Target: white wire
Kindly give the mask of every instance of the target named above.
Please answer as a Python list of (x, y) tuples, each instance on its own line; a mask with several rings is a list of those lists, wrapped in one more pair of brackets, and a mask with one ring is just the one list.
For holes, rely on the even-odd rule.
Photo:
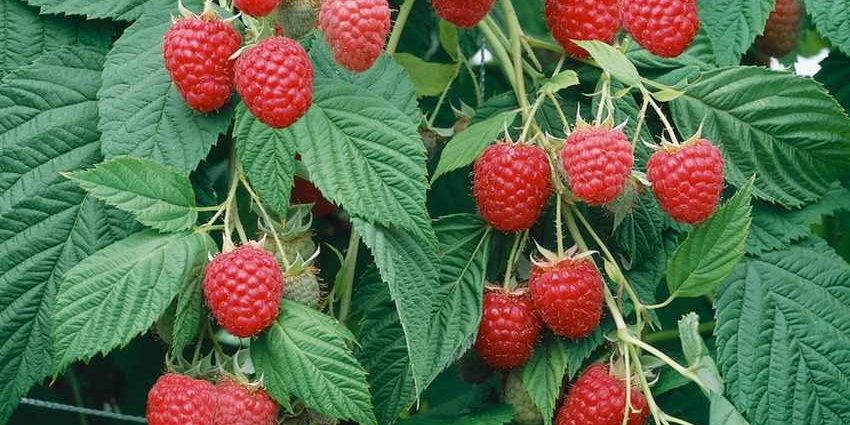
[(86, 408), (54, 402), (25, 398), (21, 398), (21, 404), (22, 404), (49, 409), (76, 413), (91, 416), (95, 416), (136, 423), (147, 423), (146, 419), (142, 417), (127, 415), (106, 411)]

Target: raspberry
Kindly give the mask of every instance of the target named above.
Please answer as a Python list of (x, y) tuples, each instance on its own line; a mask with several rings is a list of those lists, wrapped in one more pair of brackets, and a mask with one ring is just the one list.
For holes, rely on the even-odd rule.
[(782, 57), (793, 51), (797, 44), (798, 33), (801, 20), (801, 9), (797, 0), (777, 0), (775, 8), (769, 16), (763, 35), (756, 38), (755, 43), (756, 47), (762, 52), (775, 57)]
[(432, 0), (432, 5), (438, 15), (447, 21), (461, 28), (471, 28), (478, 24), (489, 12), (492, 8), (496, 0)]
[(642, 47), (655, 54), (662, 57), (675, 57), (681, 54), (694, 39), (699, 29), (700, 24), (696, 7), (696, 0), (620, 0), (622, 24), (632, 36)]
[(474, 348), (486, 363), (495, 368), (504, 369), (511, 369), (523, 365), (532, 355), (542, 327), (540, 320), (532, 305), (528, 292), (511, 292), (498, 288), (488, 288), (485, 292), (483, 302), (483, 312)]
[[(569, 393), (557, 416), (557, 425), (621, 425), (625, 411), (626, 403), (626, 393), (625, 382), (610, 375), (607, 366), (598, 363), (590, 366), (574, 384)], [(650, 413), (644, 396), (637, 387), (633, 385), (630, 395), (630, 402), (631, 408), (628, 419), (627, 425), (641, 425), (645, 424)]]
[(229, 252), (220, 254), (207, 266), (203, 283), (203, 287), (205, 298), (213, 314), (225, 330), (238, 337), (250, 337), (259, 333), (269, 326), (278, 316), (281, 297), (283, 290), (282, 276), (279, 264), (272, 254), (249, 243)]
[(720, 150), (711, 144), (708, 140), (696, 138), (677, 147), (662, 148), (654, 153), (649, 160), (647, 175), (661, 207), (676, 221), (689, 224), (698, 224), (709, 218), (716, 210), (723, 187), (724, 163)]
[(165, 66), (179, 92), (189, 107), (200, 112), (212, 112), (227, 104), (231, 97), (232, 88), (233, 62), (230, 58), (240, 47), (242, 43), (241, 37), (231, 24), (219, 20), (211, 11), (199, 17), (179, 18), (164, 35), (163, 52)]
[(514, 370), (509, 375), (506, 381), (504, 391), (505, 401), (514, 408), (514, 419), (517, 424), (522, 425), (534, 425), (541, 424), (543, 420), (542, 414), (533, 402), (522, 382), (522, 374), (520, 370)]
[(565, 258), (557, 262), (535, 263), (532, 270), (529, 286), (534, 306), (543, 321), (555, 334), (574, 339), (585, 337), (598, 327), (603, 313), (603, 278), (589, 258)]
[(237, 61), (235, 71), (235, 86), (247, 108), (262, 122), (273, 128), (286, 128), (303, 116), (312, 104), (313, 69), (310, 60), (302, 46), (293, 40), (283, 37), (273, 37), (265, 40), (243, 53)]
[(241, 12), (254, 17), (263, 17), (268, 15), (277, 8), (281, 1), (282, 0), (234, 0), (234, 4)]
[(627, 137), (621, 130), (604, 127), (593, 127), (579, 126), (570, 135), (561, 153), (562, 164), (567, 175), (570, 187), (574, 194), (589, 205), (604, 205), (616, 199), (622, 191), (629, 178), (634, 160), (634, 151)]
[(320, 11), (319, 24), (327, 42), (330, 46), (336, 61), (341, 65), (354, 72), (362, 72), (368, 70), (375, 62), (383, 51), (390, 28), (390, 10), (387, 0), (325, 0)]
[(150, 425), (213, 425), (216, 402), (214, 393), (215, 389), (211, 383), (186, 376), (170, 373), (160, 377), (151, 389), (147, 397), (146, 417)]
[(300, 273), (294, 276), (285, 276), (285, 290), (283, 296), (286, 299), (297, 302), (308, 307), (315, 309), (319, 308), (321, 301), (321, 287), (317, 277), (315, 268), (309, 266)]
[(538, 147), (525, 144), (514, 144), (507, 142), (501, 142), (487, 148), (474, 165), (473, 191), (481, 216), (496, 229), (507, 232), (523, 231), (530, 228), (536, 221), (551, 196), (551, 183), (550, 168), (546, 152)]
[(277, 425), (279, 407), (274, 401), (264, 390), (251, 388), (227, 378), (216, 384), (215, 391), (217, 406), (214, 425)]
[(585, 59), (589, 53), (570, 40), (598, 40), (609, 44), (613, 42), (620, 28), (619, 8), (616, 0), (546, 0), (545, 7), (545, 13), (547, 24), (553, 36), (571, 56)]
[(295, 204), (313, 204), (312, 212), (315, 218), (322, 218), (328, 216), (336, 211), (336, 206), (328, 201), (316, 187), (310, 182), (299, 177), (295, 177), (291, 198), (291, 202)]
[(321, 0), (289, 0), (282, 3), (278, 10), (279, 12), (278, 17), (285, 35), (294, 39), (299, 39), (317, 27), (318, 15), (318, 11), (321, 5)]

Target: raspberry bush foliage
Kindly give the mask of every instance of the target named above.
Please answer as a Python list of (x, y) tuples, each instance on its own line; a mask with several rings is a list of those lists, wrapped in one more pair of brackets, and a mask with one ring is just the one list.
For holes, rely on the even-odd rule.
[[(0, 0), (3, 54), (0, 60), (0, 424), (123, 423), (78, 411), (43, 410), (33, 399), (142, 417), (152, 424), (242, 425), (301, 424), (423, 425), (576, 424), (842, 425), (850, 423), (850, 122), (850, 0)], [(793, 72), (799, 58), (821, 62), (814, 78)]]

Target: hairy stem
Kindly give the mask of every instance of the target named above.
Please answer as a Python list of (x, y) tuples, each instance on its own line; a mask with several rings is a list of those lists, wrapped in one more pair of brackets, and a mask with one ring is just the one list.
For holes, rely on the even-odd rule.
[(353, 290), (353, 282), (355, 273), (357, 258), (359, 253), (360, 237), (356, 231), (352, 230), (350, 237), (345, 259), (343, 265), (345, 272), (342, 283), (342, 290), (340, 304), (339, 314), (338, 318), (341, 323), (345, 324), (351, 310), (351, 306)]
[(386, 48), (386, 52), (391, 55), (395, 53), (399, 43), (401, 35), (403, 31), (415, 0), (405, 0), (400, 9)]

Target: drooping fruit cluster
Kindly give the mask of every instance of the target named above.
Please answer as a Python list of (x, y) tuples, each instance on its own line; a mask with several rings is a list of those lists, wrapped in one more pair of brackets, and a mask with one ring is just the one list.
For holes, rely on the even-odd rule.
[(215, 391), (217, 406), (214, 425), (276, 425), (278, 421), (278, 414), (279, 408), (277, 404), (263, 389), (247, 386), (228, 378), (224, 378), (216, 386)]
[(724, 181), (724, 161), (720, 150), (708, 141), (697, 136), (681, 145), (673, 145), (665, 144), (652, 155), (648, 163), (647, 176), (661, 207), (676, 221), (689, 224), (698, 224), (709, 218), (717, 208)]
[(252, 337), (266, 329), (278, 316), (283, 287), (283, 280), (279, 264), (274, 255), (252, 244), (245, 244), (232, 251), (220, 254), (213, 259), (206, 268), (203, 284), (204, 297), (213, 315), (225, 330), (238, 337)]
[(620, 129), (607, 126), (591, 126), (579, 124), (569, 136), (561, 153), (562, 164), (566, 173), (569, 186), (574, 194), (580, 199), (590, 205), (603, 205), (615, 200), (622, 191), (630, 176), (634, 160), (634, 150), (625, 134)]
[[(621, 425), (626, 411), (626, 384), (623, 380), (611, 375), (606, 365), (597, 363), (590, 366), (573, 385), (557, 415), (557, 425)], [(650, 413), (645, 397), (637, 387), (633, 386), (630, 392), (630, 407), (627, 425), (641, 425), (645, 424)]]
[(589, 257), (566, 257), (561, 259), (554, 259), (543, 262), (536, 262), (533, 266), (529, 286), (534, 306), (545, 325), (557, 335), (574, 339), (585, 337), (598, 327), (603, 313), (603, 278)]
[(362, 72), (370, 69), (382, 52), (385, 46), (390, 27), (390, 10), (387, 0), (325, 0), (322, 5), (320, 13), (319, 24), (327, 42), (331, 48), (336, 61), (341, 65), (355, 72)]
[(281, 2), (281, 0), (234, 0), (234, 4), (241, 12), (254, 17), (263, 17), (268, 15), (276, 9)]
[(514, 419), (517, 424), (522, 425), (537, 425), (543, 423), (543, 418), (540, 411), (532, 400), (522, 382), (522, 371), (519, 369), (513, 371), (509, 374), (504, 386), (504, 398), (506, 402), (514, 408)]
[(618, 0), (546, 0), (545, 7), (545, 15), (547, 24), (553, 36), (569, 54), (578, 58), (584, 58), (588, 57), (588, 52), (575, 44), (572, 40), (596, 40), (611, 44), (614, 40), (621, 27), (618, 4)]
[(480, 158), (475, 162), (474, 171), (473, 191), (480, 215), (491, 225), (500, 231), (511, 232), (526, 230), (534, 224), (550, 198), (552, 190), (550, 168), (547, 154), (542, 148), (522, 143), (516, 144), (504, 141), (488, 147)]
[(696, 0), (620, 0), (621, 18), (624, 27), (641, 46), (651, 52), (662, 57), (674, 57), (679, 55), (688, 47), (695, 37), (699, 29), (700, 25), (696, 7)]
[(802, 16), (801, 7), (798, 0), (777, 0), (774, 10), (770, 14), (765, 27), (763, 35), (756, 38), (755, 43), (758, 50), (765, 54), (775, 57), (782, 57), (793, 51), (797, 44), (799, 30)]
[(231, 24), (221, 20), (210, 10), (199, 16), (190, 16), (177, 19), (164, 36), (163, 51), (165, 66), (172, 80), (188, 106), (193, 109), (202, 112), (211, 112), (221, 108), (230, 100), (232, 91), (233, 62), (230, 58), (240, 47), (242, 43), (240, 35)]
[(447, 21), (461, 28), (469, 28), (473, 27), (481, 21), (489, 12), (492, 8), (495, 0), (432, 0), (432, 5), (438, 15)]
[(487, 287), (484, 294), (482, 316), (474, 348), (486, 363), (493, 367), (503, 369), (511, 369), (522, 365), (532, 356), (534, 348), (542, 328), (542, 324), (537, 314), (534, 310), (531, 299), (527, 291), (510, 292), (500, 288)]
[(264, 40), (247, 50), (238, 58), (235, 69), (235, 86), (245, 105), (258, 120), (273, 128), (286, 128), (304, 115), (312, 103), (313, 68), (307, 53), (299, 43), (286, 37), (276, 36)]

